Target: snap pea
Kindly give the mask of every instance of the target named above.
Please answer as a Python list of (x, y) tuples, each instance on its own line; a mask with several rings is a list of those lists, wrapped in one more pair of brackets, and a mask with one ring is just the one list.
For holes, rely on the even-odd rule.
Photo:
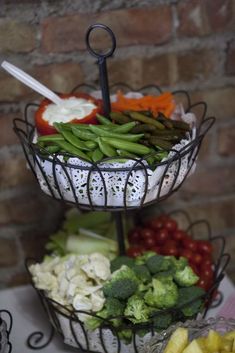
[(131, 131), (131, 133), (142, 133), (149, 132), (151, 133), (157, 130), (155, 126), (154, 125), (146, 124), (139, 124), (135, 126)]
[(65, 130), (61, 129), (61, 132), (65, 139), (67, 141), (73, 145), (74, 146), (82, 150), (89, 151), (90, 149), (85, 145), (83, 141), (79, 140), (72, 132)]
[(131, 122), (121, 125), (117, 125), (115, 126), (114, 124), (114, 130), (112, 130), (116, 133), (127, 133), (133, 129), (138, 123), (136, 122)]
[(132, 119), (131, 119), (127, 116), (119, 112), (111, 112), (110, 115), (111, 119), (120, 124), (124, 124), (132, 121)]
[(106, 125), (112, 125), (112, 124), (111, 120), (99, 114), (96, 114), (97, 120), (101, 123), (99, 124)]
[(190, 127), (189, 124), (188, 124), (185, 122), (181, 121), (171, 120), (171, 121), (173, 125), (173, 127), (183, 130), (188, 131), (190, 131)]
[(102, 160), (102, 159), (104, 155), (100, 149), (101, 148), (97, 148), (93, 151), (92, 156), (93, 157), (91, 157), (94, 162), (98, 162), (98, 161)]
[(163, 124), (152, 118), (150, 118), (144, 115), (137, 112), (129, 112), (129, 116), (134, 120), (142, 122), (146, 124), (149, 124), (155, 126), (157, 128), (162, 130), (166, 128), (165, 127)]
[(73, 127), (72, 126), (72, 131), (74, 135), (78, 137), (82, 140), (89, 140), (87, 141), (93, 140), (97, 137), (96, 135), (90, 132), (90, 130), (81, 130), (77, 128)]
[(149, 140), (150, 143), (155, 146), (158, 147), (168, 150), (171, 149), (172, 145), (172, 143), (168, 141), (164, 140), (154, 137), (150, 137)]
[(84, 145), (87, 147), (88, 147), (89, 150), (92, 150), (96, 148), (97, 147), (97, 143), (94, 141), (84, 141)]
[(61, 126), (69, 129), (72, 130), (72, 127), (77, 128), (81, 130), (89, 130), (89, 125), (87, 124), (71, 123), (60, 123), (60, 125), (63, 125)]
[(92, 150), (87, 152), (86, 151), (87, 156), (91, 159), (92, 159), (93, 151)]
[(148, 147), (141, 144), (136, 143), (128, 141), (115, 138), (113, 138), (103, 137), (102, 139), (103, 141), (117, 149), (120, 149), (135, 153), (138, 155), (145, 155), (149, 153), (150, 153), (150, 149)]
[(50, 146), (46, 146), (45, 149), (49, 154), (55, 153), (60, 151), (60, 146), (56, 145), (48, 145)]
[(98, 136), (103, 137), (107, 137), (121, 139), (129, 141), (135, 142), (142, 138), (145, 135), (143, 134), (119, 134), (112, 131), (106, 131), (101, 129), (97, 126), (93, 125), (89, 125), (92, 132)]
[(137, 155), (136, 155), (133, 153), (131, 153), (127, 151), (118, 149), (117, 152), (119, 156), (130, 158), (138, 158)]
[(83, 152), (79, 149), (69, 143), (70, 142), (64, 141), (57, 141), (56, 143), (64, 150), (70, 154), (81, 158), (85, 160), (91, 161), (90, 160), (90, 158)]
[(160, 113), (157, 118), (158, 121), (162, 123), (163, 123), (163, 125), (169, 129), (173, 129), (173, 125), (171, 120), (170, 119), (165, 117), (162, 113)]
[(98, 138), (97, 141), (98, 139), (98, 144), (101, 151), (105, 156), (110, 157), (115, 157), (117, 154), (114, 148), (113, 148), (102, 139), (104, 138)]
[(39, 136), (38, 138), (38, 142), (47, 142), (62, 141), (64, 140), (64, 137), (60, 134), (50, 134), (52, 135), (47, 135)]

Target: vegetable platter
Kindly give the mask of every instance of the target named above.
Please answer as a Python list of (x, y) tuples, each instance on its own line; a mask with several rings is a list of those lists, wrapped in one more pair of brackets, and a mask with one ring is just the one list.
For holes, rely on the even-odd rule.
[[(175, 237), (180, 231), (188, 242), (194, 238), (203, 253), (203, 257), (210, 260), (210, 281), (207, 286), (202, 285), (201, 274), (195, 264), (195, 260), (188, 257), (186, 253), (175, 254), (168, 252), (163, 253), (155, 248), (143, 248), (141, 253), (130, 256), (119, 256), (114, 241), (112, 213), (106, 212), (91, 212), (82, 214), (77, 218), (79, 211), (74, 209), (67, 212), (62, 228), (55, 234), (51, 236), (46, 246), (50, 253), (40, 262), (29, 260), (27, 266), (33, 285), (40, 297), (54, 329), (62, 335), (64, 342), (85, 352), (114, 353), (138, 353), (143, 352), (145, 346), (150, 340), (171, 326), (191, 319), (203, 317), (210, 306), (216, 303), (219, 285), (229, 260), (229, 255), (224, 253), (225, 242), (223, 237), (212, 237), (209, 224), (204, 221), (196, 221), (192, 223), (188, 215), (182, 211), (175, 211), (170, 215), (162, 214), (153, 218), (145, 217), (144, 224), (154, 224), (159, 229), (160, 222)], [(129, 228), (129, 241), (133, 233), (132, 224), (126, 222), (126, 235)], [(98, 245), (92, 243), (95, 236), (100, 241)], [(181, 223), (186, 224), (185, 231), (181, 230)]]
[[(47, 126), (43, 126), (41, 114), (50, 103), (43, 101), (40, 105), (30, 104), (26, 107), (24, 120), (16, 119), (14, 123), (14, 129), (21, 141), (27, 160), (43, 191), (52, 197), (76, 204), (79, 208), (88, 209), (101, 209), (120, 210), (145, 206), (165, 198), (180, 187), (187, 176), (194, 171), (196, 158), (205, 134), (214, 122), (214, 118), (205, 118), (206, 110), (205, 103), (200, 102), (192, 104), (187, 93), (177, 92), (173, 94), (169, 92), (162, 93), (157, 87), (151, 87), (150, 94), (146, 94), (143, 88), (135, 92), (120, 85), (119, 89), (115, 88), (115, 94), (111, 95), (111, 111), (108, 117), (102, 116), (102, 99), (99, 91), (91, 91), (89, 95), (78, 92), (76, 97), (91, 97), (91, 101), (87, 98), (79, 98), (85, 101), (84, 105), (88, 110), (86, 101), (94, 105), (87, 111), (88, 115), (79, 120), (73, 117), (63, 120), (55, 119), (49, 129), (50, 113), (47, 122)], [(34, 115), (33, 124), (30, 120), (30, 113)], [(199, 113), (192, 112), (198, 107)]]

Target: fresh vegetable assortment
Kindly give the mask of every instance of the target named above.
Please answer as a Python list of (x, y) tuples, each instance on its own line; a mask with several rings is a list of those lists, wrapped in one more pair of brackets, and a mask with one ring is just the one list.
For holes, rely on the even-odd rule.
[(230, 331), (222, 335), (218, 332), (214, 330), (210, 329), (207, 335), (202, 335), (197, 338), (190, 340), (190, 336), (187, 328), (179, 327), (172, 334), (163, 352), (164, 353), (218, 353), (235, 352), (235, 331)]
[(179, 228), (177, 221), (168, 215), (163, 215), (152, 218), (148, 220), (142, 225), (131, 229), (128, 234), (129, 247), (127, 253), (129, 256), (134, 257), (141, 255), (145, 250), (150, 250), (162, 255), (170, 255), (178, 257), (181, 256), (187, 258), (191, 267), (192, 267), (194, 271), (199, 277), (197, 284), (199, 286), (207, 291), (211, 288), (214, 279), (213, 262), (212, 256), (213, 254), (213, 250), (211, 242), (207, 240), (195, 240), (183, 230)]
[[(117, 101), (112, 104), (112, 110), (109, 117), (105, 117), (99, 114), (101, 109), (100, 102), (84, 94), (79, 94), (75, 95), (94, 104), (94, 108), (90, 114), (84, 118), (67, 120), (62, 118), (56, 118), (52, 126), (43, 116), (47, 107), (50, 105), (48, 100), (44, 100), (36, 114), (35, 118), (37, 130), (41, 136), (38, 137), (37, 144), (42, 153), (50, 155), (54, 153), (65, 152), (72, 156), (78, 157), (90, 162), (98, 162), (106, 158), (119, 157), (116, 162), (124, 162), (129, 158), (135, 158), (146, 157), (147, 162), (151, 165), (167, 157), (168, 152), (172, 147), (183, 139), (190, 130), (190, 126), (186, 122), (173, 120), (169, 118), (175, 107), (175, 105), (172, 94), (166, 93), (156, 96), (145, 96), (141, 98), (128, 98), (124, 96), (119, 92), (117, 95)], [(67, 99), (70, 95), (63, 95)]]
[[(150, 252), (146, 252), (134, 259), (127, 256), (119, 256), (110, 261), (107, 257), (98, 253), (79, 255), (69, 255), (62, 257), (46, 257), (42, 264), (32, 264), (30, 268), (36, 288), (44, 290), (48, 297), (71, 309), (86, 311), (91, 314), (95, 312), (95, 316), (78, 313), (78, 318), (85, 323), (86, 329), (93, 330), (108, 323), (116, 328), (119, 333), (120, 338), (128, 342), (132, 339), (132, 324), (152, 324), (156, 330), (167, 328), (172, 322), (195, 316), (202, 309), (205, 291), (194, 285), (199, 279), (188, 264), (187, 259), (182, 257), (177, 259), (173, 256), (163, 256)], [(149, 332), (147, 328), (142, 334)]]

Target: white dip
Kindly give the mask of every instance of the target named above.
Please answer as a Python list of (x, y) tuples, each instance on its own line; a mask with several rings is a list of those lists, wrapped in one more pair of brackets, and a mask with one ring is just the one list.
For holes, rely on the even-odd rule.
[(74, 119), (83, 119), (93, 111), (97, 106), (93, 103), (87, 100), (82, 98), (71, 97), (69, 98), (63, 99), (63, 103), (61, 105), (57, 105), (53, 103), (48, 105), (45, 110), (43, 114), (43, 119), (48, 122), (52, 126), (56, 122), (60, 122), (67, 123)]

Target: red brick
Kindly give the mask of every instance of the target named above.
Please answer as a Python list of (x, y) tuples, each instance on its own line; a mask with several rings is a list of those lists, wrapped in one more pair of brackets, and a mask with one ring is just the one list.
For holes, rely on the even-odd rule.
[(13, 20), (0, 19), (0, 52), (5, 52), (9, 51), (19, 53), (21, 52), (24, 53), (32, 51), (36, 45), (36, 33), (35, 26), (31, 25), (28, 23), (24, 23)]
[(185, 36), (201, 36), (207, 34), (209, 31), (208, 25), (205, 16), (203, 8), (203, 1), (199, 0), (193, 0), (189, 1), (181, 1), (177, 6), (178, 15), (179, 19), (179, 23), (178, 34)]
[[(41, 66), (36, 66), (32, 68), (20, 67), (24, 70), (44, 84), (49, 88), (56, 91), (68, 92), (79, 83), (83, 82), (83, 75), (79, 64), (77, 64), (70, 62), (59, 64), (53, 64)], [(29, 102), (36, 98), (43, 98), (29, 88), (24, 85), (14, 78), (8, 75), (10, 74), (0, 72), (0, 85), (2, 88), (0, 91), (0, 101), (21, 101), (21, 100)]]
[(204, 161), (208, 162), (211, 158), (211, 150), (212, 138), (211, 133), (208, 133), (204, 139), (201, 145), (198, 157), (198, 159), (197, 163), (206, 162)]
[(226, 74), (233, 75), (235, 74), (235, 40), (234, 40), (230, 42), (228, 46), (226, 62), (225, 71), (226, 69)]
[(235, 192), (235, 166), (227, 167), (215, 166), (217, 167), (202, 169), (199, 165), (194, 174), (189, 177), (185, 182), (183, 187), (181, 190), (181, 195), (182, 199), (189, 200), (195, 197), (215, 196), (222, 195), (224, 196)]
[(234, 144), (235, 138), (235, 126), (225, 126), (227, 127), (220, 128), (218, 134), (218, 150), (220, 155), (230, 157), (235, 156), (235, 142)]
[(207, 116), (214, 116), (219, 119), (224, 119), (231, 118), (235, 116), (235, 87), (228, 87), (224, 88), (212, 89), (191, 93), (192, 101), (195, 102), (201, 101), (201, 100), (206, 102), (208, 107)]
[(204, 4), (206, 13), (207, 14), (208, 22), (210, 27), (211, 33), (216, 32), (227, 30), (234, 30), (235, 21), (235, 11), (234, 4), (233, 0), (204, 0)]
[[(168, 41), (171, 37), (172, 23), (170, 6), (159, 6), (158, 7), (139, 9), (135, 8), (131, 9), (124, 9), (106, 12), (102, 12), (94, 14), (79, 14), (57, 18), (48, 18), (43, 22), (42, 35), (42, 49), (47, 52), (67, 52), (77, 50), (82, 50), (86, 49), (85, 38), (85, 33), (90, 25), (96, 23), (102, 23), (110, 27), (113, 31), (116, 37), (118, 47), (141, 44), (160, 44)], [(94, 34), (94, 41), (97, 47), (101, 47), (105, 48), (109, 43), (104, 35), (104, 31), (98, 31), (96, 37)]]
[(17, 186), (22, 185), (26, 185), (30, 184), (35, 183), (35, 179), (31, 171), (32, 170), (27, 169), (26, 165), (26, 161), (24, 157), (20, 156), (16, 156), (10, 160), (8, 158), (1, 161), (0, 176), (0, 189), (8, 188)]
[(48, 216), (49, 211), (55, 207), (55, 201), (45, 196), (36, 185), (37, 190), (25, 193), (24, 195), (1, 201), (0, 206), (0, 224), (24, 224), (42, 221)]
[(16, 265), (18, 261), (18, 252), (15, 240), (6, 239), (4, 238), (0, 238), (1, 245), (0, 248), (0, 267), (8, 267)]
[(195, 80), (204, 80), (212, 76), (216, 68), (217, 62), (216, 52), (209, 50), (199, 50), (195, 51), (192, 51), (178, 54), (178, 81), (187, 82)]
[(123, 82), (128, 84), (132, 87), (137, 89), (143, 86), (151, 84), (162, 85), (169, 85), (174, 79), (172, 73), (173, 71), (172, 66), (176, 63), (175, 57), (171, 54), (167, 54), (165, 55), (161, 55), (148, 58), (144, 57), (132, 57), (127, 59), (119, 60), (110, 60), (108, 63), (109, 80), (110, 84), (119, 82)]
[(13, 128), (13, 119), (16, 118), (21, 118), (21, 113), (8, 114), (6, 113), (0, 113), (0, 147), (7, 145), (18, 144), (19, 142), (17, 135), (14, 133)]

